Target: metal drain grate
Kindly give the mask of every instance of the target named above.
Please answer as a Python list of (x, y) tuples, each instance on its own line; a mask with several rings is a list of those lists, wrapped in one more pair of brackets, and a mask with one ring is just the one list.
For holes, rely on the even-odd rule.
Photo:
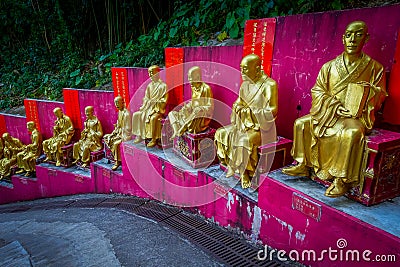
[(162, 203), (159, 204), (153, 201), (149, 201), (143, 205), (137, 207), (133, 209), (134, 210), (132, 211), (141, 216), (143, 216), (160, 222), (164, 220), (181, 212), (181, 210), (177, 208), (160, 204)]

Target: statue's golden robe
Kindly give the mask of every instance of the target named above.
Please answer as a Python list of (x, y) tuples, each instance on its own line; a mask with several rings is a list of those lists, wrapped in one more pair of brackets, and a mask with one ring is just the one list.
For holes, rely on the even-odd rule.
[(205, 131), (208, 127), (212, 117), (214, 109), (214, 103), (213, 94), (210, 86), (203, 82), (199, 88), (192, 87), (192, 96), (191, 101), (187, 103), (178, 111), (171, 111), (168, 116), (171, 124), (177, 123), (180, 129), (185, 130), (191, 133), (199, 133)]
[(3, 176), (9, 176), (11, 171), (11, 167), (16, 164), (17, 156), (17, 154), (23, 150), (25, 146), (22, 143), (19, 139), (12, 137), (10, 137), (11, 141), (4, 140), (4, 147), (3, 154), (4, 158), (0, 160), (0, 175)]
[(63, 116), (55, 121), (55, 125), (53, 128), (53, 137), (43, 141), (43, 149), (45, 153), (48, 158), (54, 160), (54, 156), (60, 156), (62, 153), (61, 148), (66, 145), (70, 143), (75, 131), (72, 122), (69, 117), (63, 114)]
[(232, 108), (231, 119), (232, 124), (218, 129), (215, 135), (215, 140), (217, 144), (217, 154), (222, 163), (230, 166), (234, 169), (238, 168), (241, 164), (245, 164), (247, 170), (253, 177), (258, 161), (258, 154), (257, 150), (260, 145), (270, 142), (276, 141), (276, 136), (273, 125), (277, 114), (277, 106), (273, 106), (270, 102), (272, 94), (277, 94), (277, 83), (273, 80), (264, 74), (254, 85), (248, 81), (244, 81), (241, 85), (238, 98), (234, 103)]
[(113, 154), (114, 159), (117, 161), (121, 161), (120, 150), (120, 144), (131, 139), (131, 117), (129, 112), (128, 109), (124, 108), (124, 109), (119, 111), (118, 113), (118, 117), (117, 122), (114, 129), (112, 133), (104, 135), (104, 140), (106, 144), (111, 150)]
[(156, 82), (152, 82), (146, 87), (145, 96), (142, 105), (139, 110), (132, 115), (132, 134), (140, 137), (143, 139), (149, 138), (153, 138), (157, 139), (161, 138), (161, 130), (162, 126), (160, 120), (165, 113), (166, 104), (168, 99), (167, 86), (165, 83), (160, 80)]
[(100, 122), (94, 115), (92, 119), (86, 119), (84, 123), (84, 130), (82, 131), (80, 140), (74, 144), (73, 151), (73, 159), (81, 159), (82, 162), (87, 163), (90, 161), (90, 152), (98, 151), (98, 150), (102, 149), (102, 144), (101, 140), (103, 136), (102, 126)]
[[(357, 66), (349, 74), (344, 62), (343, 53), (335, 59), (323, 65), (318, 76), (315, 86), (311, 89), (312, 97), (312, 105), (310, 114), (296, 120), (294, 128), (294, 141), (291, 153), (295, 160), (309, 167), (313, 167), (317, 176), (321, 179), (327, 180), (336, 177), (342, 178), (343, 182), (356, 185), (359, 181), (360, 170), (365, 142), (365, 135), (372, 130), (375, 119), (375, 113), (380, 107), (386, 95), (385, 75), (383, 66), (368, 56), (363, 54)], [(370, 89), (366, 104), (360, 118), (344, 118), (337, 115), (337, 108), (344, 105), (349, 83), (368, 82), (372, 85)]]
[(35, 171), (36, 161), (37, 158), (39, 158), (42, 152), (42, 136), (40, 132), (36, 129), (34, 129), (31, 134), (31, 144), (27, 145), (24, 151), (21, 152), (17, 154), (17, 163), (19, 168), (24, 170), (28, 172), (28, 171), (31, 172)]

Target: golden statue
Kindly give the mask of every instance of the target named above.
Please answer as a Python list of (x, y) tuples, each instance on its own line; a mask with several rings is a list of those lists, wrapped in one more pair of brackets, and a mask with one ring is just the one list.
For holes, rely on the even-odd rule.
[(115, 105), (118, 110), (118, 117), (117, 122), (114, 129), (112, 133), (104, 135), (104, 140), (106, 144), (112, 151), (115, 162), (116, 163), (112, 166), (112, 170), (116, 170), (121, 164), (120, 145), (122, 142), (127, 141), (131, 139), (131, 117), (129, 111), (126, 109), (123, 98), (121, 96), (117, 96), (114, 100)]
[(74, 144), (73, 151), (73, 156), (74, 160), (73, 165), (80, 161), (82, 162), (82, 166), (83, 168), (87, 167), (90, 161), (90, 153), (102, 149), (102, 144), (101, 140), (103, 136), (102, 126), (100, 122), (97, 117), (93, 115), (94, 110), (93, 106), (86, 106), (85, 111), (86, 119), (84, 123), (84, 129), (81, 133), (81, 137), (79, 141)]
[(4, 133), (2, 137), (4, 141), (3, 157), (0, 161), (0, 180), (7, 176), (11, 176), (11, 167), (17, 163), (17, 154), (22, 151), (25, 147), (19, 139), (13, 137), (8, 133)]
[(375, 118), (375, 112), (379, 110), (383, 101), (386, 96), (385, 73), (383, 66), (362, 52), (362, 48), (369, 38), (367, 25), (361, 21), (355, 21), (348, 25), (343, 36), (344, 52), (333, 60), (323, 65), (320, 71), (315, 86), (311, 89), (312, 97), (312, 106), (309, 114), (296, 120), (294, 126), (294, 141), (291, 153), (298, 164), (294, 166), (284, 168), (283, 172), (289, 175), (300, 176), (310, 176), (310, 169), (314, 170), (317, 177), (323, 180), (333, 180), (332, 184), (327, 188), (325, 195), (329, 197), (338, 197), (343, 195), (360, 182), (361, 166), (365, 143), (365, 135), (371, 132)]
[(1, 137), (0, 135), (0, 160), (3, 159), (4, 153), (4, 143), (2, 138)]
[(240, 176), (242, 188), (248, 188), (251, 184), (251, 177), (255, 175), (258, 162), (258, 147), (264, 143), (276, 141), (276, 136), (271, 130), (277, 116), (278, 104), (278, 94), (277, 83), (265, 74), (261, 69), (261, 60), (256, 54), (250, 54), (242, 59), (240, 66), (243, 81), (240, 87), (238, 99), (234, 102), (230, 119), (231, 125), (219, 128), (215, 135), (215, 140), (217, 147), (217, 155), (222, 164), (226, 165), (228, 169), (225, 177), (230, 177), (237, 171)]
[(161, 127), (162, 129), (161, 120), (165, 113), (166, 103), (168, 98), (167, 85), (159, 77), (160, 68), (155, 65), (148, 68), (149, 75), (152, 80), (146, 89), (142, 105), (139, 110), (132, 115), (132, 134), (137, 136), (133, 143), (138, 143), (147, 138), (152, 139), (147, 145), (148, 147), (152, 147), (156, 145), (158, 140), (161, 138)]
[(72, 122), (69, 117), (65, 115), (61, 109), (57, 107), (53, 111), (57, 118), (55, 122), (55, 126), (53, 128), (53, 137), (43, 141), (43, 149), (46, 156), (45, 162), (50, 161), (56, 161), (56, 167), (61, 165), (62, 152), (61, 148), (66, 145), (69, 144), (74, 134), (74, 128)]
[(199, 133), (205, 131), (208, 127), (212, 117), (214, 108), (214, 103), (213, 94), (210, 86), (202, 81), (201, 69), (197, 66), (191, 67), (188, 72), (188, 79), (190, 83), (192, 91), (192, 99), (187, 103), (178, 111), (171, 111), (168, 115), (173, 131), (173, 134), (171, 140), (187, 131), (190, 133)]
[(36, 163), (36, 159), (40, 157), (42, 152), (42, 136), (40, 132), (36, 128), (36, 123), (30, 120), (27, 124), (27, 128), (31, 135), (31, 144), (25, 146), (24, 150), (17, 154), (17, 163), (20, 170), (16, 173), (20, 174), (26, 171), (25, 176), (30, 176), (35, 170)]

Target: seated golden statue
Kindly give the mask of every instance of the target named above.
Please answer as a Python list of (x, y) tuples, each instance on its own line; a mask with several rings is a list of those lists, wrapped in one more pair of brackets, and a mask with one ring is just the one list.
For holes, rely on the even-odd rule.
[(11, 175), (11, 167), (17, 163), (17, 154), (22, 151), (25, 147), (19, 139), (13, 137), (8, 133), (4, 133), (2, 137), (4, 141), (3, 157), (0, 161), (0, 179), (4, 179), (3, 178)]
[(217, 155), (221, 163), (228, 167), (226, 175), (228, 178), (238, 172), (240, 176), (242, 188), (248, 188), (251, 184), (251, 177), (255, 175), (258, 162), (258, 147), (263, 143), (276, 141), (275, 133), (271, 134), (269, 132), (274, 124), (278, 108), (278, 100), (277, 83), (265, 74), (261, 69), (261, 60), (257, 55), (251, 54), (243, 58), (240, 65), (243, 81), (240, 87), (238, 99), (234, 102), (231, 115), (231, 125), (226, 126), (218, 129), (215, 135), (215, 140), (217, 148)]
[(42, 136), (40, 132), (36, 128), (36, 123), (30, 120), (27, 124), (27, 128), (31, 135), (31, 144), (25, 146), (24, 150), (17, 154), (17, 161), (18, 167), (20, 170), (16, 172), (19, 174), (25, 172), (25, 176), (31, 176), (34, 171), (35, 173), (36, 159), (39, 158), (42, 152)]
[(62, 152), (61, 148), (66, 145), (69, 144), (74, 134), (74, 128), (72, 122), (69, 117), (65, 115), (61, 109), (57, 107), (53, 111), (57, 118), (55, 122), (55, 126), (53, 128), (53, 137), (43, 141), (43, 149), (46, 156), (45, 162), (50, 161), (56, 161), (56, 167), (61, 165)]
[(115, 105), (118, 110), (118, 117), (117, 122), (114, 129), (112, 133), (104, 135), (104, 141), (107, 146), (111, 149), (115, 162), (116, 163), (112, 166), (112, 170), (116, 170), (121, 164), (120, 146), (122, 142), (127, 141), (131, 139), (131, 117), (129, 111), (126, 109), (123, 98), (121, 96), (117, 96), (114, 100)]
[(168, 98), (167, 85), (159, 77), (160, 68), (155, 65), (148, 68), (149, 75), (152, 80), (146, 89), (142, 105), (139, 110), (132, 115), (132, 134), (137, 136), (133, 143), (138, 143), (147, 138), (152, 139), (146, 146), (151, 147), (156, 145), (158, 140), (161, 138), (161, 127), (162, 129), (161, 120), (165, 113), (166, 103)]
[(102, 144), (101, 140), (103, 136), (102, 126), (100, 122), (97, 117), (93, 115), (94, 110), (93, 106), (86, 106), (85, 111), (86, 119), (84, 123), (84, 128), (81, 133), (81, 137), (79, 141), (74, 144), (73, 151), (74, 165), (80, 161), (82, 162), (82, 166), (83, 168), (87, 167), (90, 161), (90, 153), (102, 149)]
[(283, 172), (289, 175), (300, 176), (310, 176), (310, 169), (314, 170), (317, 177), (323, 180), (333, 180), (332, 184), (327, 188), (325, 195), (329, 197), (338, 197), (343, 195), (360, 182), (361, 166), (365, 143), (365, 135), (371, 132), (375, 118), (375, 111), (379, 110), (383, 101), (386, 96), (385, 73), (383, 66), (362, 52), (362, 48), (369, 38), (367, 25), (361, 21), (354, 21), (347, 26), (343, 36), (344, 52), (340, 55), (322, 66), (315, 85), (311, 90), (312, 96), (312, 106), (309, 114), (296, 120), (294, 126), (294, 141), (291, 153), (298, 164), (290, 167), (284, 168)]
[(192, 91), (192, 99), (187, 103), (178, 111), (171, 111), (168, 116), (170, 122), (173, 130), (173, 134), (171, 140), (187, 131), (187, 132), (196, 134), (205, 131), (208, 127), (212, 117), (214, 108), (214, 103), (213, 94), (210, 86), (202, 81), (201, 69), (197, 66), (191, 67), (188, 72), (188, 79), (190, 83)]

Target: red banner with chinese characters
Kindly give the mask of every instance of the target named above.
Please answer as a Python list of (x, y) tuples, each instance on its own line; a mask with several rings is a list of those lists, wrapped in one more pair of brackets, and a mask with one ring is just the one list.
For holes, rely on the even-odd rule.
[(400, 28), (398, 34), (393, 66), (390, 75), (388, 89), (388, 93), (389, 95), (385, 102), (384, 111), (383, 113), (384, 121), (393, 124), (400, 124)]
[(74, 89), (63, 89), (63, 93), (65, 109), (66, 115), (69, 116), (72, 122), (75, 129), (82, 129), (82, 123), (81, 118), (79, 101), (78, 90)]
[(121, 96), (123, 99), (127, 108), (129, 108), (130, 99), (129, 94), (129, 89), (127, 69), (119, 67), (120, 68), (111, 68), (112, 74), (112, 81), (114, 92), (114, 97)]
[(183, 65), (184, 59), (184, 48), (165, 48), (165, 55), (166, 77), (166, 82), (168, 86), (169, 90), (169, 104), (175, 106), (183, 102), (184, 69)]
[(24, 99), (24, 103), (26, 114), (26, 118), (27, 122), (31, 121), (35, 122), (36, 126), (36, 127), (40, 132), (40, 123), (39, 119), (37, 101), (33, 99)]
[(7, 129), (5, 120), (4, 115), (0, 114), (0, 137), (2, 137), (2, 136), (6, 131), (7, 133)]
[(243, 53), (243, 57), (250, 54), (255, 54), (259, 56), (261, 60), (262, 68), (267, 75), (271, 75), (271, 70), (273, 50), (275, 32), (276, 22), (276, 18), (264, 18), (266, 19), (247, 20), (245, 25), (244, 38)]

